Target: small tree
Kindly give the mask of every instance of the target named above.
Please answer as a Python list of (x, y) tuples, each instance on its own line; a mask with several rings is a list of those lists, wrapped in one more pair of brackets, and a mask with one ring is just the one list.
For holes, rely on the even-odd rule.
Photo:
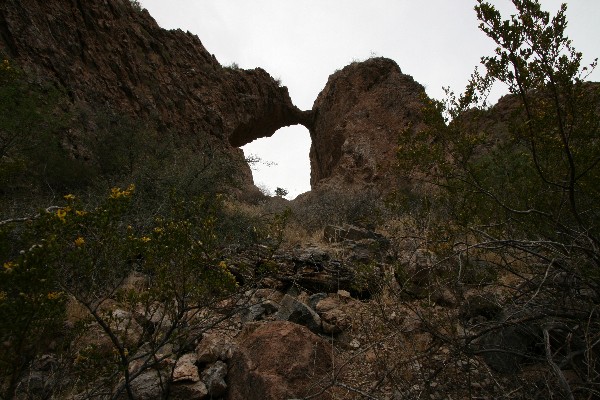
[(285, 197), (289, 193), (286, 189), (278, 187), (277, 187), (274, 192), (277, 197)]
[[(522, 354), (518, 356), (545, 360), (565, 398), (573, 398), (574, 390), (591, 395), (599, 393), (592, 385), (582, 384), (575, 389), (570, 387), (560, 368), (578, 352), (590, 355), (583, 363), (571, 362), (570, 367), (587, 383), (598, 379), (600, 368), (593, 354), (600, 332), (594, 303), (600, 299), (600, 134), (600, 86), (583, 81), (597, 63), (582, 67), (582, 54), (576, 51), (566, 35), (566, 5), (562, 5), (555, 16), (543, 11), (538, 0), (512, 0), (517, 12), (506, 21), (491, 3), (478, 0), (476, 10), (481, 30), (496, 43), (495, 54), (481, 59), (485, 72), (475, 71), (464, 93), (458, 97), (448, 90), (445, 102), (429, 101), (426, 111), (428, 127), (400, 147), (399, 159), (406, 168), (413, 168), (413, 176), (435, 184), (439, 188), (432, 191), (451, 219), (445, 223), (463, 236), (462, 242), (456, 240), (448, 249), (449, 255), (456, 254), (459, 268), (457, 283), (461, 283), (461, 262), (475, 251), (482, 251), (507, 273), (512, 274), (521, 283), (502, 306), (512, 310), (505, 321), (485, 329), (492, 334), (503, 334), (507, 326), (515, 326), (542, 350), (542, 355)], [(487, 106), (486, 99), (495, 83), (506, 84), (512, 96), (503, 100), (503, 117)], [(578, 341), (577, 350), (565, 338), (566, 332)], [(496, 354), (505, 354), (515, 350), (500, 347), (492, 350)], [(563, 282), (559, 290), (549, 283), (558, 279)], [(466, 339), (467, 345), (481, 335)]]
[[(61, 207), (54, 207), (28, 220), (7, 220), (0, 222), (1, 233), (12, 232), (24, 250), (5, 255), (0, 273), (0, 330), (0, 390), (3, 398), (12, 398), (18, 389), (31, 362), (48, 350), (50, 341), (58, 341), (66, 353), (64, 369), (70, 369), (72, 390), (90, 397), (109, 391), (108, 398), (135, 397), (131, 382), (148, 370), (157, 367), (167, 358), (176, 359), (210, 327), (228, 318), (227, 312), (216, 316), (205, 313), (219, 300), (236, 291), (237, 283), (221, 254), (217, 227), (220, 199), (190, 199), (181, 202), (168, 214), (155, 220), (153, 226), (140, 228), (127, 219), (135, 187), (125, 189), (113, 188), (108, 198), (95, 208), (86, 208), (72, 195), (65, 196), (67, 203)], [(65, 322), (65, 305), (68, 300), (70, 309), (78, 309), (78, 319), (68, 321), (77, 328), (67, 333), (61, 329)], [(162, 371), (166, 393), (171, 371)], [(173, 351), (157, 355), (167, 345), (173, 345)], [(136, 275), (139, 285), (126, 284)]]

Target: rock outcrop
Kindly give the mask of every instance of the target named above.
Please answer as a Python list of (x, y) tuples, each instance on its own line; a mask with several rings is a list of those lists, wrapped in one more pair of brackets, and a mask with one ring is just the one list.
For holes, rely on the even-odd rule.
[(410, 129), (419, 129), (422, 125), (422, 110), (426, 97), (424, 88), (407, 75), (403, 74), (395, 62), (385, 58), (372, 58), (363, 62), (353, 63), (331, 75), (325, 87), (313, 105), (314, 125), (310, 129), (312, 141), (310, 153), (311, 171), (311, 185), (313, 189), (324, 186), (361, 189), (366, 186), (372, 186), (384, 190), (394, 186), (393, 170), (395, 165), (397, 145), (402, 135), (407, 136)]
[[(303, 123), (311, 132), (311, 184), (313, 188), (330, 185), (390, 187), (397, 140), (408, 129), (418, 128), (421, 120), (420, 111), (424, 97), (424, 88), (402, 72), (396, 63), (388, 59), (376, 58), (352, 64), (333, 74), (310, 111), (302, 111), (292, 104), (287, 90), (262, 69), (247, 70), (222, 66), (204, 47), (197, 36), (178, 30), (168, 31), (159, 27), (147, 11), (137, 9), (127, 0), (88, 2), (61, 0), (42, 2), (31, 0), (6, 0), (0, 10), (0, 54), (24, 69), (35, 79), (54, 82), (67, 93), (71, 105), (92, 111), (107, 110), (139, 120), (152, 121), (161, 132), (170, 131), (201, 142), (210, 140), (211, 144), (241, 160), (241, 154), (234, 149), (261, 137), (267, 137), (283, 126)], [(78, 136), (89, 135), (93, 127), (84, 127)], [(249, 169), (243, 166), (239, 173), (249, 177)]]
[(224, 67), (206, 50), (197, 36), (178, 30), (168, 31), (159, 27), (146, 10), (138, 10), (127, 0), (96, 1), (92, 2), (64, 0), (39, 1), (31, 0), (6, 0), (0, 8), (0, 57), (7, 58), (25, 70), (35, 79), (53, 81), (67, 93), (71, 102), (91, 110), (106, 109), (137, 119), (155, 121), (160, 131), (167, 130), (204, 141), (203, 135), (210, 135), (219, 139), (214, 142), (230, 153), (237, 153), (232, 147), (239, 147), (257, 138), (271, 135), (281, 127), (306, 121), (310, 116), (296, 108), (291, 102), (287, 88), (281, 86), (263, 69), (246, 70)]

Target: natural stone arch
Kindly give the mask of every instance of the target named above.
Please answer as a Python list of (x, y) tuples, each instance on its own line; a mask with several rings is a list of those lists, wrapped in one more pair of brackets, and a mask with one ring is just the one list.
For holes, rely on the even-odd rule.
[(280, 103), (275, 103), (265, 109), (261, 115), (254, 115), (250, 116), (244, 121), (238, 124), (229, 136), (229, 143), (235, 147), (241, 147), (259, 138), (270, 137), (281, 128), (299, 124), (304, 126), (309, 130), (312, 125), (312, 111), (301, 111), (290, 103), (284, 102)]

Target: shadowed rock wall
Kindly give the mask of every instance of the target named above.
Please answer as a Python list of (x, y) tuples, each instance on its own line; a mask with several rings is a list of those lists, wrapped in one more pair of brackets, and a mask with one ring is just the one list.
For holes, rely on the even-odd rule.
[[(281, 86), (263, 69), (246, 70), (222, 67), (196, 36), (179, 30), (169, 31), (160, 28), (148, 12), (135, 9), (128, 0), (93, 1), (73, 0), (4, 0), (0, 9), (0, 56), (11, 59), (37, 79), (50, 80), (65, 89), (72, 103), (92, 109), (101, 108), (140, 119), (154, 121), (160, 130), (168, 130), (201, 141), (209, 141), (241, 160), (241, 152), (235, 148), (261, 137), (268, 137), (281, 127), (296, 124), (306, 125), (311, 134), (311, 187), (325, 186), (355, 188), (370, 186), (385, 188), (392, 186), (397, 139), (409, 129), (418, 129), (421, 123), (421, 109), (425, 96), (423, 87), (401, 71), (395, 62), (382, 57), (352, 64), (333, 74), (310, 111), (301, 111), (291, 103), (287, 88)], [(249, 168), (240, 161), (240, 174), (251, 180)]]
[(195, 35), (178, 30), (170, 31), (160, 28), (147, 11), (136, 10), (128, 0), (101, 0), (95, 1), (73, 0), (4, 0), (0, 8), (0, 56), (9, 58), (36, 79), (54, 81), (65, 90), (73, 104), (83, 104), (92, 109), (101, 107), (136, 118), (154, 120), (160, 128), (199, 138), (208, 135), (215, 137), (225, 150), (236, 153), (232, 147), (241, 146), (257, 138), (271, 135), (279, 128), (306, 120), (306, 116), (291, 103), (287, 88), (280, 86), (264, 69), (245, 70), (222, 67)]

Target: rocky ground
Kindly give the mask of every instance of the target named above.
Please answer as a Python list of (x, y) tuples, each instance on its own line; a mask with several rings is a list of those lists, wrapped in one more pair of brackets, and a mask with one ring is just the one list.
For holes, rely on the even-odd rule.
[[(500, 306), (500, 298), (512, 292), (510, 276), (499, 277), (499, 284), (491, 285), (483, 279), (477, 284), (452, 285), (444, 276), (433, 253), (418, 248), (400, 255), (403, 274), (399, 274), (393, 243), (383, 235), (355, 226), (328, 226), (319, 242), (277, 250), (271, 259), (271, 271), (246, 290), (202, 312), (206, 329), (182, 351), (175, 343), (164, 344), (153, 356), (161, 360), (155, 367), (143, 369), (132, 381), (131, 390), (136, 399), (159, 399), (168, 387), (169, 399), (384, 399), (519, 398), (537, 385), (553, 385), (550, 371), (544, 363), (505, 352), (493, 352), (498, 343), (521, 352), (528, 339), (524, 334), (511, 330), (485, 335), (509, 311)], [(158, 328), (167, 317), (159, 312), (131, 312), (120, 309), (117, 301), (110, 306), (117, 325), (114, 330), (137, 344), (140, 354), (152, 343), (139, 343), (143, 325), (152, 319)], [(57, 383), (59, 361), (50, 353), (38, 360), (20, 384), (23, 393), (41, 394)], [(111, 343), (103, 331), (87, 332), (74, 346), (80, 349), (110, 347)], [(231, 266), (246, 264), (260, 253), (260, 249), (230, 259)], [(124, 285), (139, 288), (147, 278), (135, 272)], [(138, 371), (143, 362), (142, 358), (129, 364), (130, 372)], [(87, 394), (72, 395), (85, 398)]]

